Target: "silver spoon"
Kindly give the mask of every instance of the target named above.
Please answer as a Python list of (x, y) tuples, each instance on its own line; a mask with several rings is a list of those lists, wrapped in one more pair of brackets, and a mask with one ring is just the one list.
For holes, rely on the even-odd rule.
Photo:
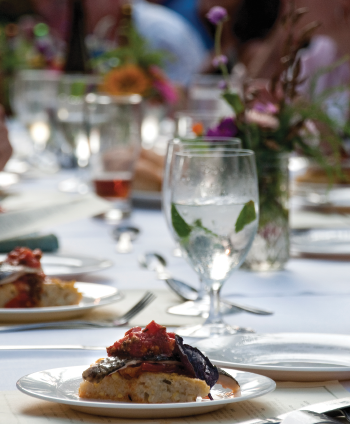
[[(150, 270), (156, 271), (158, 278), (165, 281), (171, 289), (185, 301), (195, 301), (198, 297), (198, 291), (193, 287), (181, 281), (172, 278), (166, 267), (167, 263), (164, 257), (157, 253), (153, 252), (148, 252), (138, 258), (141, 266)], [(221, 303), (249, 313), (263, 315), (270, 315), (274, 312), (243, 305), (240, 305), (225, 299), (221, 299)]]
[(116, 251), (123, 254), (130, 253), (133, 249), (132, 242), (139, 236), (140, 230), (136, 227), (124, 225), (119, 226), (115, 227), (112, 233), (113, 237), (117, 240)]

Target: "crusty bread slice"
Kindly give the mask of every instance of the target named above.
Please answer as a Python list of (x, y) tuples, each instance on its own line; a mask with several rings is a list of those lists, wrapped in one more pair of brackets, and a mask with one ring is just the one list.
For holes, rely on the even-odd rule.
[(100, 383), (91, 383), (87, 381), (83, 381), (80, 385), (79, 392), (79, 396), (83, 398), (101, 399), (127, 402), (146, 403), (166, 403), (187, 402), (196, 401), (196, 397), (206, 397), (210, 391), (210, 388), (205, 381), (195, 378), (191, 378), (173, 373), (162, 373), (142, 372), (137, 378), (124, 378), (118, 371), (107, 376)]
[[(40, 299), (39, 307), (64, 306), (78, 304), (82, 298), (82, 294), (74, 287), (74, 281), (67, 282), (56, 279), (48, 280), (43, 284)], [(0, 308), (4, 308), (7, 303), (19, 295), (18, 289), (14, 283), (9, 283), (0, 286)]]
[(83, 295), (74, 287), (75, 281), (62, 281), (58, 279), (52, 279), (44, 283), (42, 292), (41, 297), (40, 306), (43, 307), (59, 306), (74, 305), (79, 303)]

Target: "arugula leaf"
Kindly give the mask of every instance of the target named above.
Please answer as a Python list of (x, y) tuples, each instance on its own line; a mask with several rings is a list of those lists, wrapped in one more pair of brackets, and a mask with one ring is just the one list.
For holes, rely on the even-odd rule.
[(171, 209), (171, 214), (172, 224), (174, 229), (180, 238), (181, 237), (187, 237), (190, 233), (192, 230), (192, 226), (188, 225), (178, 212), (176, 206), (172, 202)]
[(238, 217), (235, 225), (235, 229), (236, 233), (240, 232), (245, 226), (252, 222), (256, 219), (256, 215), (254, 202), (250, 199), (243, 207)]

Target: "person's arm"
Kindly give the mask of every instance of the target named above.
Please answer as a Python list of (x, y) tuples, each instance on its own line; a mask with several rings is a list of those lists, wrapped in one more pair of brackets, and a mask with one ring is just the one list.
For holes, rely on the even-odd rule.
[(0, 105), (0, 170), (2, 170), (11, 156), (13, 150), (8, 137), (8, 131), (4, 119), (5, 117), (3, 108)]

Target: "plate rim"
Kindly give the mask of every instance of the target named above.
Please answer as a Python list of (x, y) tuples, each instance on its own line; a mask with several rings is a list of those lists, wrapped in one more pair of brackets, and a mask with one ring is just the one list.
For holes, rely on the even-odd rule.
[[(264, 365), (232, 362), (210, 359), (213, 364), (219, 366), (224, 366), (228, 368), (237, 369), (249, 369), (259, 371), (273, 371), (284, 372), (319, 373), (350, 372), (350, 367), (341, 366), (319, 367), (312, 366), (308, 367), (287, 367), (272, 365)], [(328, 337), (334, 338), (337, 337), (349, 338), (349, 350), (350, 348), (350, 336), (343, 334), (315, 333), (285, 332), (283, 333), (259, 333), (249, 337), (253, 337), (269, 336), (270, 337), (275, 336), (290, 337), (294, 336), (303, 335), (304, 337), (311, 336), (322, 336), (325, 340)], [(245, 335), (246, 338), (250, 335)], [(208, 353), (209, 358), (211, 353)], [(233, 337), (231, 336), (225, 336), (228, 337)], [(204, 351), (206, 350), (202, 348)]]
[[(64, 370), (76, 368), (89, 367), (89, 365), (79, 365), (81, 366), (62, 367), (39, 371), (22, 376), (16, 383), (16, 388), (23, 393), (29, 396), (56, 403), (62, 404), (92, 408), (121, 409), (126, 409), (131, 410), (136, 409), (140, 410), (144, 409), (151, 410), (158, 410), (172, 408), (180, 409), (181, 408), (194, 408), (205, 407), (205, 405), (213, 405), (213, 402), (192, 402), (148, 404), (127, 402), (121, 402), (93, 400), (76, 400), (53, 398), (50, 396), (29, 391), (21, 386), (21, 380), (35, 374), (58, 370)], [(245, 401), (254, 398), (260, 397), (274, 391), (276, 388), (276, 382), (270, 378), (265, 376), (247, 371), (235, 370), (240, 373), (249, 374), (269, 380), (270, 386), (258, 394), (251, 394), (244, 397), (244, 400), (240, 397), (236, 397), (228, 399), (214, 400), (216, 406), (224, 405), (241, 401)]]
[[(73, 269), (72, 268), (72, 272), (67, 272), (51, 274), (46, 274), (49, 278), (76, 276), (108, 269), (114, 266), (115, 264), (113, 260), (107, 258), (87, 256), (85, 255), (66, 254), (61, 252), (43, 252), (42, 260), (45, 262), (45, 259), (51, 257), (55, 257), (71, 259), (90, 260), (98, 261), (101, 265), (95, 265), (85, 266), (83, 270), (79, 270), (79, 268)], [(5, 252), (0, 254), (0, 259), (7, 256)], [(105, 263), (105, 265), (101, 264)]]
[(114, 293), (106, 296), (102, 297), (100, 303), (96, 304), (92, 303), (87, 305), (77, 305), (55, 306), (48, 307), (26, 308), (0, 308), (0, 317), (3, 315), (10, 315), (14, 314), (21, 315), (56, 313), (69, 311), (90, 309), (96, 307), (105, 306), (118, 300), (122, 300), (124, 296), (123, 292), (118, 289), (118, 288), (104, 284), (76, 281), (75, 284), (83, 284), (89, 286), (100, 286), (109, 287), (114, 290)]

